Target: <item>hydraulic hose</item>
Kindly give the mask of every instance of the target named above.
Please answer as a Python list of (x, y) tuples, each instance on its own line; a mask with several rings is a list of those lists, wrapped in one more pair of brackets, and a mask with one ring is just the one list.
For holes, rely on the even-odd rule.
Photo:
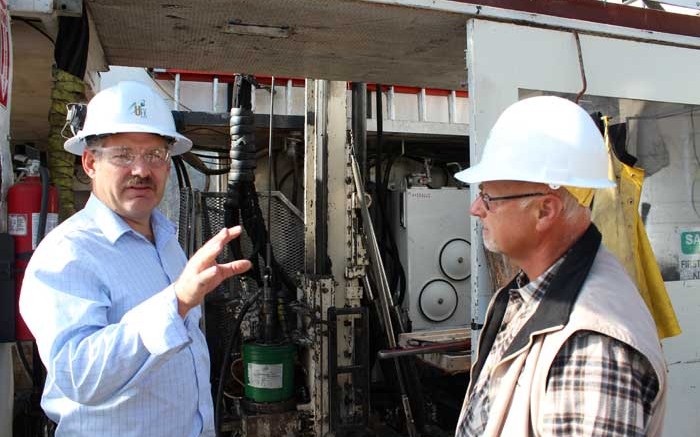
[(176, 158), (178, 157), (172, 157), (173, 166), (174, 166), (177, 179), (178, 183), (178, 187), (179, 189), (183, 189), (185, 187), (183, 177), (181, 173), (180, 169), (176, 163)]
[(235, 321), (234, 328), (225, 345), (222, 365), (220, 370), (215, 401), (215, 428), (216, 436), (220, 437), (221, 433), (222, 403), (226, 372), (229, 366), (231, 352), (234, 344), (240, 332), (240, 327), (245, 315), (262, 293), (262, 290), (257, 292), (247, 299), (241, 308), (240, 312)]
[[(224, 215), (225, 225), (229, 227), (242, 224), (252, 243), (253, 248), (249, 258), (253, 265), (246, 275), (255, 281), (259, 289), (268, 288), (268, 294), (263, 310), (265, 321), (265, 336), (268, 340), (276, 335), (277, 327), (277, 310), (273, 307), (277, 304), (276, 291), (282, 284), (287, 290), (281, 293), (286, 297), (296, 290), (296, 285), (277, 262), (268, 243), (269, 237), (264, 218), (260, 208), (255, 182), (256, 156), (255, 119), (251, 103), (254, 79), (247, 76), (237, 76), (235, 83), (237, 91), (234, 106), (230, 112), (230, 131), (231, 139), (229, 180)], [(235, 260), (243, 257), (239, 240), (234, 240), (228, 245)], [(261, 274), (260, 259), (266, 260), (270, 269)], [(270, 219), (268, 210), (268, 226)], [(269, 293), (273, 288), (275, 293)]]
[(183, 160), (181, 156), (176, 156), (172, 158), (177, 173), (178, 179), (178, 183), (180, 184), (180, 188), (190, 188), (191, 184), (187, 169)]
[[(251, 100), (252, 84), (249, 78), (242, 76), (236, 76), (234, 89), (236, 89), (234, 102), (230, 112), (230, 124), (231, 146), (229, 154), (231, 161), (229, 172), (229, 181), (224, 211), (224, 221), (226, 227), (232, 227), (240, 224), (240, 217), (246, 209), (243, 204), (251, 191), (247, 185), (253, 184), (252, 192), (256, 195), (254, 187), (256, 161), (255, 154), (256, 150), (254, 117)], [(262, 284), (257, 257), (254, 249), (250, 259), (254, 266), (246, 275), (253, 278), (260, 288)], [(234, 258), (239, 260), (243, 258), (239, 239), (235, 239), (228, 244)], [(251, 235), (252, 230), (244, 223), (247, 232)], [(251, 239), (254, 245), (259, 244), (252, 235)]]

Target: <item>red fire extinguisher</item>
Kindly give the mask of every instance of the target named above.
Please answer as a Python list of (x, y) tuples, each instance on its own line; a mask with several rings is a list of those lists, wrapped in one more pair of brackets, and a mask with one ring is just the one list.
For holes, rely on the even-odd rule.
[(22, 341), (35, 339), (27, 327), (19, 312), (18, 305), (21, 287), (25, 269), (33, 252), (41, 238), (58, 224), (58, 193), (55, 187), (49, 185), (48, 176), (48, 171), (40, 165), (38, 160), (30, 160), (26, 171), (26, 175), (9, 188), (7, 196), (8, 208), (8, 226), (9, 234), (13, 236), (15, 245), (16, 299), (16, 339)]

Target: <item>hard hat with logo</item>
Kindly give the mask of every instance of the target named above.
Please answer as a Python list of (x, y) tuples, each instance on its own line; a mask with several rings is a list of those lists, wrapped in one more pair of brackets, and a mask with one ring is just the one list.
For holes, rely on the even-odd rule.
[(173, 140), (171, 155), (179, 155), (189, 150), (192, 146), (192, 141), (177, 132), (171, 112), (162, 97), (152, 89), (144, 84), (138, 82), (124, 81), (101, 91), (92, 98), (88, 105), (84, 127), (64, 143), (64, 149), (76, 155), (81, 155), (86, 145), (86, 139), (95, 136), (123, 133), (150, 133), (167, 137)]
[(601, 133), (587, 112), (571, 101), (553, 96), (542, 96), (524, 99), (513, 104), (501, 114), (491, 131), (485, 145), (481, 162), (456, 174), (454, 178), (467, 183), (474, 183), (499, 180), (510, 180), (542, 183), (558, 186), (593, 188), (605, 188), (616, 186), (608, 177), (608, 153)]

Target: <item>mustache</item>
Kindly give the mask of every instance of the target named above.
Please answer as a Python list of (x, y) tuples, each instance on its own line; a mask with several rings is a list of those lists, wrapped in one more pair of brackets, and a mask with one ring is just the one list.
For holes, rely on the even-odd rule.
[(125, 188), (142, 187), (155, 188), (155, 185), (151, 177), (146, 177), (144, 178), (136, 176), (132, 176), (127, 180), (125, 184)]

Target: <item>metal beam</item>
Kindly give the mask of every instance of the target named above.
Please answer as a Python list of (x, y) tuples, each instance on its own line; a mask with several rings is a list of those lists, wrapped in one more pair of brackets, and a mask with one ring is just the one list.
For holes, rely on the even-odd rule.
[(327, 104), (326, 95), (328, 81), (308, 79), (306, 87), (305, 110), (305, 125), (304, 196), (305, 249), (305, 274), (315, 277), (329, 274), (326, 264), (327, 224), (327, 208), (325, 195), (327, 175), (327, 139), (325, 134), (326, 128)]
[[(662, 10), (641, 8), (595, 0), (549, 0), (545, 2), (534, 2), (530, 0), (482, 0), (477, 3), (465, 0), (402, 0), (401, 5), (408, 7), (421, 7), (434, 10), (451, 10), (455, 12), (471, 13), (480, 18), (504, 18), (517, 19), (513, 12), (526, 13), (521, 15), (523, 22), (534, 22), (536, 18), (532, 14), (614, 26), (640, 30), (647, 32), (661, 32), (673, 35), (700, 37), (700, 17), (666, 12)], [(365, 0), (371, 2), (396, 4), (396, 1), (384, 0)]]
[(364, 179), (367, 175), (366, 163), (367, 143), (367, 85), (363, 82), (356, 82), (352, 84), (352, 107), (351, 126), (356, 156), (359, 164), (361, 173)]

